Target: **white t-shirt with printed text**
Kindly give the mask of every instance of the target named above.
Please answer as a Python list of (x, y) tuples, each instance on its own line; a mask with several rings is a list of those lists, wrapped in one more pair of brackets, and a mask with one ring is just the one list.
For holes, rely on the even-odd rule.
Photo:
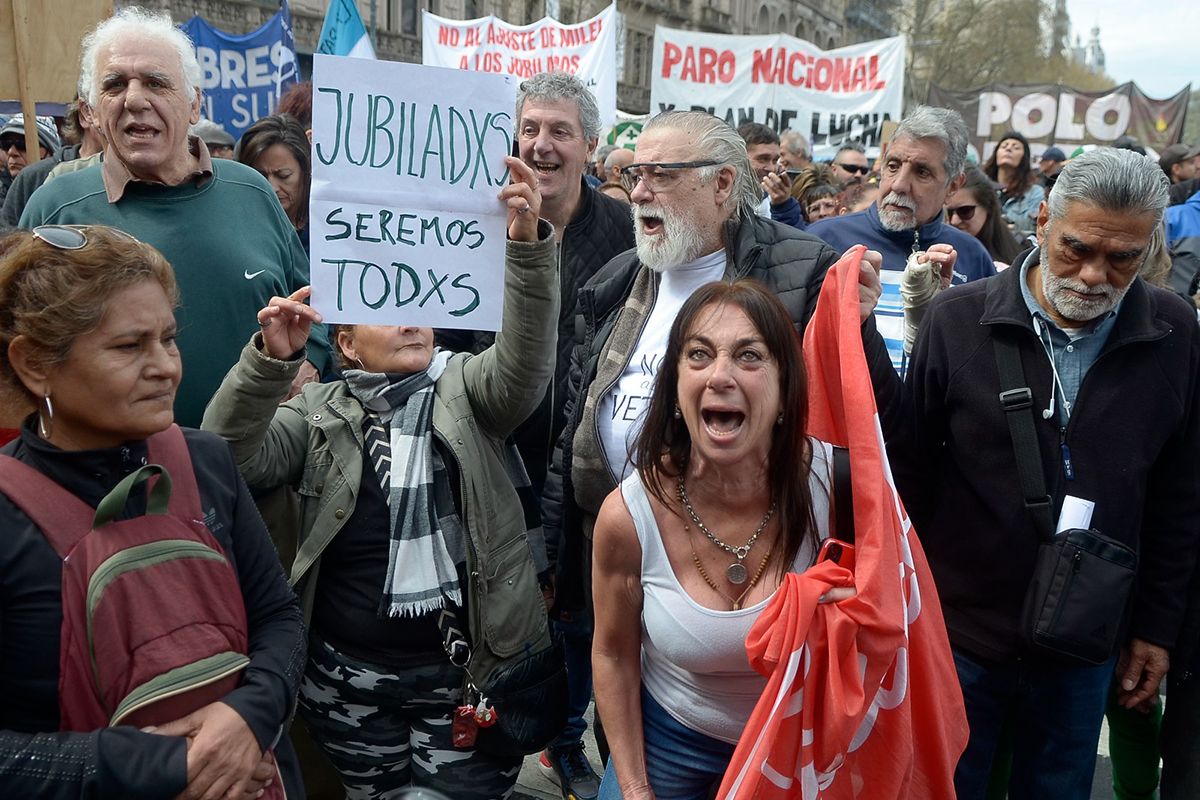
[(726, 265), (726, 255), (723, 249), (682, 266), (662, 273), (654, 306), (624, 371), (612, 389), (600, 399), (597, 424), (599, 437), (617, 483), (629, 475), (633, 466), (629, 460), (631, 448), (640, 430), (642, 420), (649, 404), (658, 370), (665, 352), (670, 330), (682, 305), (701, 285), (723, 278)]

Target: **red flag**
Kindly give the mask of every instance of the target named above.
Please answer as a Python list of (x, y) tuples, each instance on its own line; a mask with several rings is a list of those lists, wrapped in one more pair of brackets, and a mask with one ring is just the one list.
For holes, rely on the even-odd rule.
[[(895, 491), (861, 341), (858, 301), (858, 274), (864, 246), (849, 251), (829, 273), (803, 342), (809, 383), (809, 434), (830, 443), (849, 447), (854, 501), (856, 564), (854, 574), (832, 562), (819, 563), (802, 574), (790, 574), (749, 633), (747, 647), (752, 666), (768, 678), (768, 684), (744, 730), (717, 797), (723, 800), (817, 799), (934, 800), (954, 797), (953, 772), (968, 736), (964, 707), (937, 594), (922, 549)], [(831, 587), (854, 583), (858, 595), (840, 603), (818, 605), (817, 598)]]

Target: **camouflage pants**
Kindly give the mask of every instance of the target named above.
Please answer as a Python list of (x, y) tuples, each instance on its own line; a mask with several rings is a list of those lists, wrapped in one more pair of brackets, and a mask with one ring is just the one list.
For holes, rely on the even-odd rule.
[(313, 636), (309, 649), (309, 659), (300, 690), (299, 711), (310, 731), (341, 776), (349, 800), (376, 800), (396, 797), (403, 788), (413, 786), (439, 790), (455, 800), (504, 800), (510, 796), (521, 766), (521, 759), (502, 759), (472, 750), (457, 750), (451, 743), (452, 714), (461, 700), (462, 672), (447, 661), (393, 672), (384, 667), (351, 659)]

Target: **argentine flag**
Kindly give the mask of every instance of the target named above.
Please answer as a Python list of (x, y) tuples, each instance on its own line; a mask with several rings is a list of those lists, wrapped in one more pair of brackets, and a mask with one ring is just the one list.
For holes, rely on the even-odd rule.
[(371, 39), (359, 13), (355, 0), (331, 0), (326, 13), (316, 52), (325, 54), (372, 59), (376, 58)]

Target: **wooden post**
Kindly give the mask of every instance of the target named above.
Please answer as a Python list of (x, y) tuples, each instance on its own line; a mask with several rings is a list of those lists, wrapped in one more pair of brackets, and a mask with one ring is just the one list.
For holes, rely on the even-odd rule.
[(29, 14), (32, 6), (29, 0), (11, 0), (19, 96), (25, 126), (26, 154), (26, 166), (31, 165), (40, 159), (40, 152), (35, 101), (31, 84), (31, 55), (35, 44), (29, 40)]

